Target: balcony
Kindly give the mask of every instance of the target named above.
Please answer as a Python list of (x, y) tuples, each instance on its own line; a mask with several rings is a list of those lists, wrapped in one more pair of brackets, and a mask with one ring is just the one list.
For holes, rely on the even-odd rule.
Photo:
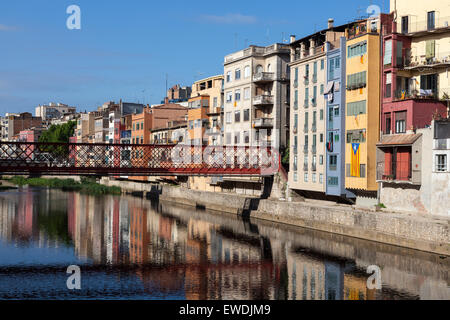
[(391, 163), (391, 166), (385, 166), (385, 162), (381, 162), (377, 163), (377, 181), (380, 181), (392, 183), (412, 183), (412, 179), (411, 162), (409, 161), (398, 161)]
[(309, 102), (306, 98), (304, 101), (304, 108), (308, 108), (309, 106)]
[(309, 131), (309, 129), (307, 125), (305, 126), (304, 127), (304, 133), (308, 133)]
[(303, 152), (307, 154), (309, 149), (307, 144), (306, 146), (305, 144), (304, 149), (303, 151), (305, 151)]
[(262, 72), (253, 75), (253, 82), (258, 83), (264, 83), (273, 82), (275, 78), (275, 74), (271, 72)]
[(305, 76), (304, 79), (304, 85), (309, 85), (309, 76)]
[(317, 146), (316, 145), (312, 145), (311, 150), (312, 153), (315, 154), (317, 153)]
[(418, 32), (419, 33), (437, 33), (444, 32), (449, 29), (450, 25), (450, 17), (435, 17), (434, 23), (430, 24), (427, 20), (415, 21), (410, 21), (407, 28), (402, 33), (415, 36), (419, 36)]
[(317, 83), (317, 74), (313, 74), (312, 79), (312, 83), (315, 83), (313, 84)]
[(253, 127), (256, 128), (273, 128), (273, 119), (271, 118), (258, 118), (254, 120), (253, 121)]
[(274, 101), (273, 96), (269, 95), (258, 95), (253, 98), (253, 104), (254, 106), (258, 106), (273, 105)]
[(304, 163), (303, 170), (303, 171), (307, 172), (308, 170), (308, 163)]
[(317, 128), (316, 124), (313, 124), (311, 130), (313, 133), (317, 132)]
[(214, 109), (214, 107), (210, 109), (211, 110), (207, 112), (208, 117), (209, 116), (220, 115), (223, 110), (221, 107), (215, 107)]
[(314, 172), (318, 171), (317, 170), (317, 167), (315, 163), (314, 162), (311, 166), (311, 170)]
[(405, 58), (404, 69), (408, 70), (412, 70), (424, 68), (446, 68), (450, 66), (450, 51), (436, 51), (433, 56), (427, 57), (424, 51), (423, 54), (419, 54), (409, 57)]

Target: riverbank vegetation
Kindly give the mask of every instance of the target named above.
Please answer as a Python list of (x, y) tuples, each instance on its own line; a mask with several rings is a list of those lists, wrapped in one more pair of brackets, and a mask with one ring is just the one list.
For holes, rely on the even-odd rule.
[(60, 189), (64, 191), (75, 191), (95, 195), (103, 195), (107, 194), (116, 195), (121, 195), (121, 187), (112, 187), (106, 186), (96, 183), (94, 179), (90, 178), (82, 177), (80, 182), (76, 181), (73, 179), (60, 179), (54, 178), (50, 179), (38, 178), (28, 178), (17, 176), (6, 180), (19, 186), (27, 185), (37, 187), (48, 187), (56, 189)]

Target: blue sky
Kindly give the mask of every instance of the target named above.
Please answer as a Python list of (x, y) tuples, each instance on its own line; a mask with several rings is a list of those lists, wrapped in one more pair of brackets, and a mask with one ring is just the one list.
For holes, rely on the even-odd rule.
[[(17, 0), (0, 2), (0, 116), (7, 112), (33, 112), (37, 105), (52, 102), (61, 102), (76, 106), (80, 111), (92, 110), (107, 101), (123, 99), (130, 102), (159, 103), (165, 94), (165, 78), (168, 73), (169, 84), (191, 85), (193, 81), (223, 72), (223, 57), (250, 44), (266, 45), (288, 39), (291, 33), (300, 37), (326, 27), (327, 19), (333, 16), (336, 24), (347, 23), (359, 15), (364, 15), (368, 6), (372, 4), (379, 5), (383, 12), (389, 11), (389, 0), (366, 0), (266, 1), (197, 1), (99, 0)], [(81, 8), (81, 30), (68, 30), (66, 26), (67, 15), (66, 8), (74, 3)]]

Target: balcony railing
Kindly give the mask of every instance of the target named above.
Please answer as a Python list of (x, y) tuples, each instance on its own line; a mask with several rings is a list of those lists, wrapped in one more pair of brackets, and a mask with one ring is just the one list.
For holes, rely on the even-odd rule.
[(306, 126), (304, 126), (304, 133), (308, 133), (309, 132), (309, 128), (306, 124)]
[(304, 153), (308, 153), (309, 147), (308, 149), (308, 145), (305, 145), (303, 151), (304, 149)]
[(316, 145), (312, 145), (311, 150), (311, 151), (313, 154), (317, 153), (317, 146)]
[(314, 134), (317, 130), (317, 128), (316, 124), (313, 124), (311, 130)]
[(308, 169), (308, 163), (304, 163), (303, 170), (304, 171), (306, 171), (307, 173)]
[[(450, 26), (450, 17), (435, 17), (434, 26), (429, 24), (428, 20), (414, 21), (409, 21), (408, 27), (405, 33), (405, 34), (409, 34), (421, 32), (426, 32), (449, 28)], [(411, 20), (412, 16), (408, 18)], [(399, 25), (401, 24), (400, 22)]]
[(254, 120), (253, 119), (253, 124), (254, 128), (269, 128), (273, 127), (273, 119), (271, 118), (258, 118)]
[(258, 95), (253, 98), (253, 105), (270, 105), (274, 103), (274, 101), (273, 96), (269, 95)]
[(306, 98), (304, 101), (304, 108), (308, 108), (309, 104), (309, 102)]
[(426, 58), (426, 52), (419, 53), (405, 58), (404, 67), (407, 69), (412, 69), (426, 67), (441, 67), (439, 68), (450, 66), (450, 51), (436, 51), (433, 56)]
[(446, 150), (450, 149), (450, 139), (435, 139), (434, 142), (434, 150)]
[(313, 74), (312, 78), (312, 82), (315, 83), (317, 83), (317, 74)]
[(262, 72), (253, 75), (253, 82), (269, 82), (274, 81), (275, 77), (275, 74), (271, 72)]
[(411, 161), (396, 161), (387, 166), (385, 162), (377, 162), (377, 181), (394, 182), (412, 182), (412, 178)]
[(337, 165), (329, 165), (329, 170), (332, 171), (336, 171), (337, 169)]
[(315, 163), (314, 162), (311, 166), (311, 170), (314, 172), (317, 171), (317, 167)]

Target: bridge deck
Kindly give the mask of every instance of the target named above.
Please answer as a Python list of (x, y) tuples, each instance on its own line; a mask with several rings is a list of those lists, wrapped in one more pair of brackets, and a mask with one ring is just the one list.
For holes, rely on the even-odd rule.
[(148, 145), (51, 143), (5, 142), (0, 142), (0, 174), (19, 175), (37, 174), (56, 175), (90, 175), (113, 176), (124, 175), (131, 176), (135, 175), (148, 176), (190, 176), (194, 175), (213, 176), (238, 175), (243, 176), (269, 176), (278, 172), (280, 159), (278, 153), (275, 149), (263, 147), (239, 147), (172, 145)]

